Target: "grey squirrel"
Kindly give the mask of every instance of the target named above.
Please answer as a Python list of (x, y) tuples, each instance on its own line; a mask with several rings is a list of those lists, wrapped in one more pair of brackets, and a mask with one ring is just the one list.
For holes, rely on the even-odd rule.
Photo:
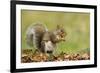
[(64, 28), (59, 25), (57, 25), (57, 28), (55, 30), (51, 31), (48, 30), (43, 24), (39, 23), (35, 23), (34, 25), (29, 26), (26, 32), (26, 39), (27, 43), (29, 46), (33, 46), (34, 45), (36, 49), (37, 49), (44, 53), (52, 53), (56, 46), (56, 44), (60, 42), (61, 41), (65, 41), (66, 32), (65, 32)]

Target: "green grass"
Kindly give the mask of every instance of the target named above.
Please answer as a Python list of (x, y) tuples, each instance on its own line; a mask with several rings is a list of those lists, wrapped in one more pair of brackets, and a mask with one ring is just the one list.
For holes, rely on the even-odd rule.
[(88, 13), (83, 13), (67, 12), (53, 12), (47, 11), (49, 12), (45, 11), (35, 11), (27, 10), (23, 10), (21, 11), (21, 15), (22, 19), (21, 17), (22, 33), (22, 49), (33, 49), (34, 51), (34, 47), (29, 47), (26, 43), (26, 34), (25, 36), (27, 28), (33, 23), (39, 22), (44, 23), (49, 30), (55, 29), (57, 24), (63, 25), (63, 26), (65, 29), (67, 33), (66, 40), (66, 42), (62, 42), (58, 44), (57, 45), (57, 50), (56, 48), (55, 53), (59, 53), (63, 51), (63, 52), (70, 53), (74, 53), (80, 50), (82, 50), (88, 48), (89, 50), (90, 46), (90, 27), (89, 29), (90, 25), (90, 14)]

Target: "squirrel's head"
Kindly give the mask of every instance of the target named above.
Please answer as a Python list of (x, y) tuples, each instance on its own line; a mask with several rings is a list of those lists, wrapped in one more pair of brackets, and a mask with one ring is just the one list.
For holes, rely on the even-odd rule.
[(57, 25), (56, 32), (56, 36), (59, 42), (60, 41), (65, 41), (66, 39), (65, 38), (67, 34), (63, 26), (61, 25)]

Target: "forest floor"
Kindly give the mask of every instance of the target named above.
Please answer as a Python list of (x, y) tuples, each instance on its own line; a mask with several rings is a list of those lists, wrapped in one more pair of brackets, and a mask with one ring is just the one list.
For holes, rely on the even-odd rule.
[(45, 53), (40, 53), (42, 52), (37, 51), (33, 53), (34, 52), (30, 49), (24, 49), (26, 50), (22, 50), (21, 57), (21, 62), (24, 63), (37, 62), (43, 62), (56, 61), (71, 61), (84, 60), (89, 60), (90, 58), (90, 53), (86, 53), (88, 52), (85, 53), (81, 53), (83, 54), (77, 53), (71, 54), (63, 53), (63, 52), (58, 55), (49, 54)]

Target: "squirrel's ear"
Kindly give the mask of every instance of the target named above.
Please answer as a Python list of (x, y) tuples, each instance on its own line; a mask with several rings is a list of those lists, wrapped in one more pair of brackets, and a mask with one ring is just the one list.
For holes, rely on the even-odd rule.
[(57, 28), (59, 28), (59, 25), (57, 25)]
[(60, 27), (60, 25), (57, 25), (57, 29), (61, 28)]
[(57, 25), (57, 29), (62, 28), (64, 26), (62, 25)]

